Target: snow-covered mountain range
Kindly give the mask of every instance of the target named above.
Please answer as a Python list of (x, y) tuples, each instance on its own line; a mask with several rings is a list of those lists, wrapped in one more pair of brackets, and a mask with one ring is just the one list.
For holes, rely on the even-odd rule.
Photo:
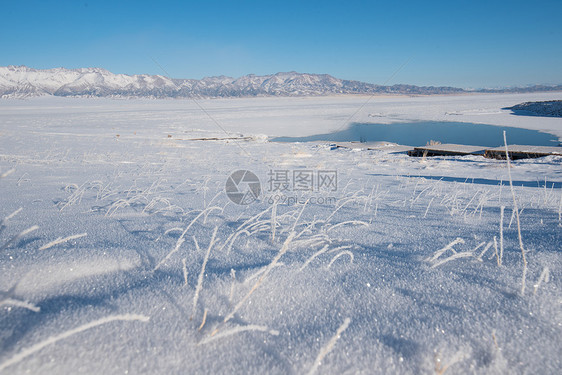
[(173, 97), (241, 97), (264, 96), (315, 96), (333, 94), (427, 94), (458, 93), (464, 90), (450, 87), (421, 87), (410, 85), (383, 86), (356, 81), (338, 79), (326, 74), (307, 74), (292, 72), (262, 76), (250, 75), (234, 78), (222, 76), (204, 78), (200, 80), (190, 79), (173, 79), (159, 75), (136, 75), (114, 74), (104, 69), (96, 68), (67, 69), (63, 68), (40, 70), (22, 66), (0, 67), (0, 94), (1, 98), (39, 96), (43, 95), (66, 96), (79, 96), (154, 97), (158, 98)]
[[(462, 93), (467, 91), (461, 88), (405, 85), (384, 86), (357, 81), (338, 79), (326, 74), (311, 74), (291, 72), (261, 76), (249, 75), (236, 78), (222, 76), (204, 78), (200, 80), (190, 79), (174, 79), (159, 75), (135, 75), (115, 74), (101, 68), (89, 68), (71, 69), (59, 68), (43, 70), (35, 69), (23, 66), (0, 67), (0, 98), (22, 98), (42, 95), (92, 97), (139, 97), (162, 98), (189, 97), (243, 97), (266, 96), (317, 96), (335, 94), (396, 94), (421, 95)], [(562, 90), (562, 86), (552, 87), (542, 86), (540, 91)], [(524, 91), (537, 91), (527, 87)]]

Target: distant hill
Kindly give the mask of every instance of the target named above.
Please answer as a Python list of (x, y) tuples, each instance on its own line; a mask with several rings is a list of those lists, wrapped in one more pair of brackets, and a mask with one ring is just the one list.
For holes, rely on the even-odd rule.
[(562, 91), (562, 85), (531, 85), (533, 86), (517, 87), (513, 88), (495, 89), (485, 89), (475, 90), (475, 92), (486, 93), (524, 93), (543, 92), (547, 92)]
[[(174, 79), (158, 75), (136, 75), (114, 74), (102, 68), (90, 68), (70, 69), (60, 68), (40, 70), (22, 66), (0, 67), (0, 98), (21, 98), (46, 95), (82, 97), (144, 97), (149, 98), (230, 97), (287, 96), (318, 96), (340, 94), (382, 94), (415, 95), (455, 94), (472, 92), (460, 88), (406, 85), (402, 84), (385, 86), (356, 81), (339, 79), (326, 74), (313, 74), (290, 72), (262, 76), (250, 75), (234, 78), (222, 76), (204, 78), (200, 80), (190, 79)], [(524, 88), (519, 91), (537, 91), (562, 90), (562, 86), (537, 86), (535, 90), (531, 88)], [(480, 92), (502, 92), (497, 90), (483, 90)]]
[(527, 102), (523, 103), (510, 107), (503, 108), (512, 110), (515, 114), (524, 115), (529, 115), (551, 117), (562, 117), (562, 100), (555, 100), (553, 101), (531, 102)]

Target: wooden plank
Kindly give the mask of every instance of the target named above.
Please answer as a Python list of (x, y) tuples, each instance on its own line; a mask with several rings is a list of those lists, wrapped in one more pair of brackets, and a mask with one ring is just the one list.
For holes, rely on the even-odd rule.
[(412, 150), (408, 152), (408, 155), (413, 156), (419, 157), (428, 156), (450, 156), (481, 155), (485, 152), (485, 147), (481, 146), (462, 145), (456, 144), (439, 144), (437, 145), (432, 145), (420, 147), (416, 147)]
[[(366, 143), (360, 142), (335, 142), (330, 144), (335, 148), (365, 149), (370, 150), (383, 150), (393, 152), (407, 152), (409, 156), (419, 157), (430, 156), (455, 156), (480, 155), (485, 157), (505, 160), (505, 150), (504, 146), (488, 149), (482, 146), (478, 146), (454, 144), (445, 144), (431, 145), (420, 147), (413, 147), (390, 144), (386, 142), (370, 142)], [(534, 158), (552, 155), (562, 155), (562, 147), (537, 146), (525, 145), (508, 145), (510, 159)]]
[[(553, 155), (562, 155), (562, 148), (560, 147), (539, 146), (523, 145), (508, 145), (508, 152), (511, 160), (530, 158), (535, 158)], [(484, 156), (487, 158), (492, 158), (496, 159), (505, 160), (506, 159), (505, 150), (505, 146), (485, 150)]]

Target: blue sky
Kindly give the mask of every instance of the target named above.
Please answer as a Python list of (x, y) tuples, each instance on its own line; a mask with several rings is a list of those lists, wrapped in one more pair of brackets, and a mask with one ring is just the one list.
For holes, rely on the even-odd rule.
[(286, 71), (330, 74), (339, 78), (352, 79), (381, 84), (449, 85), (468, 88), (497, 87), (532, 84), (562, 84), (562, 1), (493, 1), (352, 1), (246, 1), (242, 0), (220, 1), (51, 1), (1, 0), (0, 45), (0, 65), (25, 65), (37, 68), (68, 67), (102, 67), (116, 73), (137, 74), (163, 74), (153, 58), (174, 78), (199, 78), (216, 75), (239, 76), (252, 73), (260, 75)]

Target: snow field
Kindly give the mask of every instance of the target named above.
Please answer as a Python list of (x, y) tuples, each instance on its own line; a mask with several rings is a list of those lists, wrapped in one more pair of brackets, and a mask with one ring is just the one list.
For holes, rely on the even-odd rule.
[[(557, 157), (512, 162), (512, 176), (528, 265), (525, 294), (521, 295), (523, 265), (505, 161), (468, 157), (418, 159), (384, 151), (332, 150), (326, 145), (266, 143), (263, 139), (239, 143), (223, 141), (187, 141), (193, 136), (221, 135), (196, 113), (190, 116), (177, 101), (149, 102), (146, 112), (138, 102), (36, 101), (1, 103), (0, 200), (0, 262), (0, 349), (0, 372), (12, 373), (346, 373), (557, 373), (561, 368), (560, 256), (562, 203), (560, 161)], [(269, 169), (333, 169), (339, 172), (336, 204), (271, 204), (262, 199), (248, 206), (233, 205), (223, 191), (227, 176), (236, 169), (249, 169), (258, 175), (265, 190)], [(226, 128), (247, 135), (264, 134), (262, 112), (286, 111), (287, 125), (297, 132), (296, 120), (310, 121), (307, 131), (320, 134), (327, 125), (312, 114), (323, 101), (279, 100), (279, 106), (258, 100), (212, 102), (218, 107), (245, 107), (236, 121), (224, 112)], [(347, 99), (329, 98), (329, 127), (339, 123), (353, 103)], [(442, 109), (442, 101), (453, 108), (461, 98), (435, 98), (422, 117)], [(491, 104), (488, 96), (473, 103), (474, 108), (498, 106), (512, 97), (506, 96)], [(417, 107), (408, 99), (394, 99), (392, 106)], [(377, 102), (366, 111), (391, 107)], [(17, 107), (36, 106), (29, 112), (18, 111)], [(297, 192), (304, 202), (312, 195)]]

